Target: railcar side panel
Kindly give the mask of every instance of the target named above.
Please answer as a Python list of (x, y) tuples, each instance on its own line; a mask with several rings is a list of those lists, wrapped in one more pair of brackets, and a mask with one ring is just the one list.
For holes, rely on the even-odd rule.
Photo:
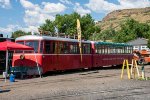
[(96, 67), (104, 66), (113, 65), (118, 65), (122, 64), (124, 59), (128, 59), (129, 61), (129, 63), (131, 63), (133, 56), (132, 54), (125, 54), (119, 55), (111, 54), (107, 55), (109, 54), (95, 54), (93, 57), (93, 64), (94, 62), (93, 66)]
[(82, 55), (82, 62), (81, 60), (81, 56), (78, 54), (74, 55), (70, 54), (58, 54), (54, 55), (44, 55), (43, 60), (43, 70), (44, 72), (48, 71), (63, 70), (75, 69), (84, 68), (88, 68), (93, 66), (91, 66), (92, 64), (92, 60), (91, 55)]

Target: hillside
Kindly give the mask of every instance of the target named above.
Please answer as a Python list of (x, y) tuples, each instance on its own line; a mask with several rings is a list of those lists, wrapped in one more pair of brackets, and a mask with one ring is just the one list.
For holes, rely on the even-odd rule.
[(128, 18), (133, 18), (135, 20), (140, 22), (141, 23), (146, 23), (150, 24), (150, 7), (146, 7), (146, 8), (130, 9), (118, 10), (111, 12), (104, 17), (102, 21), (101, 21), (96, 24), (100, 26), (102, 30), (104, 30), (110, 27), (114, 28), (115, 30), (119, 29), (119, 23), (120, 23), (124, 20)]

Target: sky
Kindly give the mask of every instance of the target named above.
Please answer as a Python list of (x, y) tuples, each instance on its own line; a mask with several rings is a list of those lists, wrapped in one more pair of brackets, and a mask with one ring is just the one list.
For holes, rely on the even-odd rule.
[(86, 14), (91, 14), (92, 18), (96, 21), (100, 21), (101, 20), (110, 12), (115, 10), (126, 9), (135, 8), (139, 8), (150, 7), (150, 0), (0, 0), (0, 33), (3, 33), (5, 38), (6, 36), (10, 37), (12, 33), (13, 32), (17, 30), (22, 30), (26, 32), (32, 32), (30, 31), (37, 32), (38, 32), (38, 27), (44, 23), (46, 19), (49, 19), (54, 22), (56, 14), (71, 14), (72, 12), (76, 12), (80, 14), (82, 16)]

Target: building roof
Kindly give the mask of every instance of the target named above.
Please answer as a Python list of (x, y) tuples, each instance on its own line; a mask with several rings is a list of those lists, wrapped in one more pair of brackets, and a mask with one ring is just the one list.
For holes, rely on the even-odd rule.
[(148, 41), (147, 39), (143, 38), (137, 38), (137, 39), (127, 42), (127, 44), (134, 45), (147, 45)]

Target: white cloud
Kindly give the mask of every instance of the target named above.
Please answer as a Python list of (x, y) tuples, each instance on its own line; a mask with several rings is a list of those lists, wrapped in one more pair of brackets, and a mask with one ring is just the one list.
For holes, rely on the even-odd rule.
[(20, 28), (18, 25), (10, 25), (6, 26), (4, 29), (4, 27), (0, 27), (0, 33), (3, 33), (6, 38), (8, 34), (8, 37), (10, 37), (12, 32)]
[[(22, 30), (26, 32), (32, 32), (30, 31), (38, 32), (38, 29), (39, 25), (43, 24), (44, 23), (46, 19), (54, 20), (55, 19), (55, 15), (64, 11), (67, 7), (64, 5), (60, 3), (53, 3), (47, 2), (43, 2), (39, 5), (40, 4), (34, 4), (27, 0), (20, 0), (20, 2), (22, 6), (25, 10), (25, 14), (23, 20), (24, 18), (25, 25), (26, 23), (25, 27), (24, 27), (17, 25), (8, 25), (5, 27), (0, 27), (0, 33), (3, 33), (6, 38), (7, 34), (10, 38), (12, 32), (13, 32), (17, 30)], [(2, 3), (6, 5), (4, 2), (5, 1), (10, 1), (8, 0), (0, 0), (0, 7)]]
[(24, 21), (26, 25), (27, 26), (29, 26), (25, 29), (27, 30), (28, 27), (30, 31), (30, 29), (32, 29), (36, 30), (34, 29), (36, 28), (40, 25), (44, 23), (46, 19), (54, 20), (55, 19), (55, 15), (62, 12), (66, 10), (67, 7), (64, 5), (60, 3), (53, 3), (47, 2), (43, 2), (40, 4), (33, 4), (32, 2), (25, 0), (20, 0), (21, 5), (23, 6), (25, 10)]
[(150, 7), (150, 0), (118, 0), (119, 4), (120, 2), (121, 9), (132, 8), (137, 8)]
[(18, 30), (21, 30), (27, 32), (31, 32), (31, 31), (39, 33), (38, 32), (38, 28), (37, 27), (39, 26), (34, 26), (22, 27), (18, 25), (9, 25), (5, 27), (0, 27), (0, 33), (3, 33), (5, 38), (6, 37), (7, 37), (8, 34), (8, 37), (11, 37), (13, 31), (14, 32)]
[(58, 0), (62, 3), (67, 4), (72, 4), (70, 5), (74, 4), (69, 0)]
[(20, 29), (26, 32), (33, 32), (31, 31), (36, 32), (38, 33), (38, 28), (37, 27), (39, 26), (30, 26), (26, 27), (23, 28), (22, 26)]
[(0, 32), (3, 33), (8, 33), (13, 32), (14, 29), (18, 29), (20, 27), (17, 25), (8, 25), (8, 26), (4, 28), (2, 27), (0, 27)]
[(79, 3), (75, 3), (74, 11), (80, 14), (82, 16), (90, 13), (92, 12), (88, 9), (84, 9), (82, 6), (81, 7)]
[(122, 9), (137, 8), (150, 7), (150, 1), (148, 0), (118, 0), (118, 3), (120, 4), (117, 4), (111, 3), (105, 0), (89, 0), (89, 3), (84, 5), (86, 6), (90, 9), (95, 12), (102, 13), (100, 12), (107, 13), (114, 10)]
[[(36, 5), (35, 5), (30, 2), (26, 0), (20, 0), (21, 5), (25, 8), (28, 9), (34, 9), (34, 8)], [(37, 6), (38, 6), (39, 5), (37, 5)]]
[(0, 0), (0, 7), (5, 8), (10, 8), (11, 4), (10, 6), (10, 0)]
[(66, 6), (62, 5), (64, 4), (59, 3), (55, 4), (55, 3), (44, 2), (41, 4), (45, 7), (43, 7), (43, 12), (52, 14), (56, 14), (62, 12), (66, 9)]

